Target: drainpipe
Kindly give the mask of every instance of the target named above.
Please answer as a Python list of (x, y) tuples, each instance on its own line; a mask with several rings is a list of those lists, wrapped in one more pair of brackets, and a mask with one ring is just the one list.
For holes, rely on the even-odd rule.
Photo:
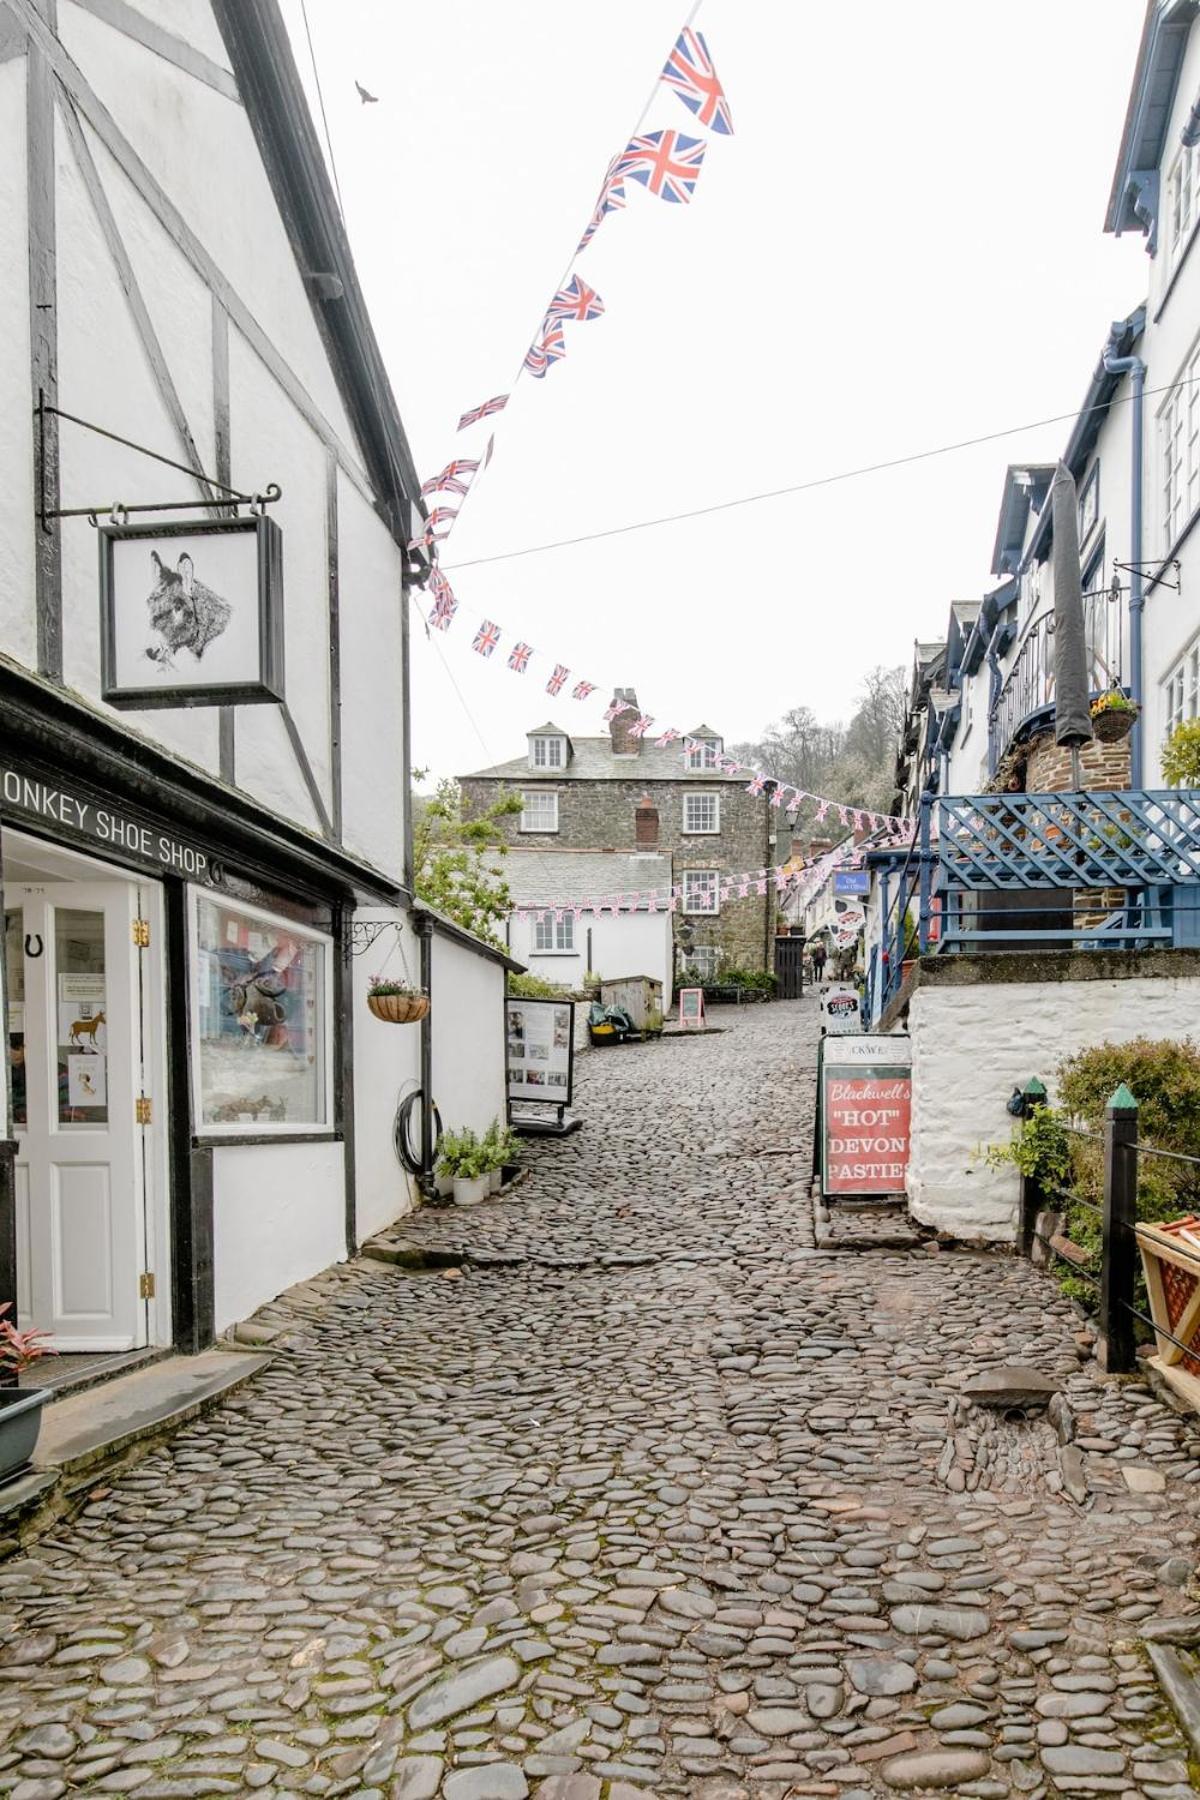
[[(1130, 592), (1130, 694), (1136, 705), (1142, 706), (1143, 668), (1142, 626), (1145, 601), (1143, 563), (1143, 475), (1144, 435), (1143, 424), (1146, 365), (1138, 356), (1117, 356), (1112, 348), (1118, 328), (1103, 356), (1104, 371), (1113, 375), (1130, 374), (1132, 379), (1131, 521)], [(1130, 779), (1133, 790), (1143, 786), (1143, 727), (1140, 717), (1134, 724), (1131, 735)]]
[(422, 992), (430, 997), (431, 1005), (420, 1022), (421, 1170), (419, 1185), (427, 1196), (433, 1192), (434, 1140), (432, 1077), (432, 959), (433, 921), (430, 915), (418, 912), (414, 917), (414, 925), (420, 948), (420, 983)]

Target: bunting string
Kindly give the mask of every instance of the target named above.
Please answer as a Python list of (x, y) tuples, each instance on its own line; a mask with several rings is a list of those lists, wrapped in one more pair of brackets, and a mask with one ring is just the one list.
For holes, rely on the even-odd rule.
[[(696, 125), (717, 137), (733, 136), (732, 114), (703, 35), (692, 28), (702, 0), (696, 0), (645, 103), (624, 149), (611, 160), (587, 224), (506, 391), (461, 414), (457, 429), (461, 432), (504, 410), (523, 374), (542, 381), (569, 350), (564, 326), (593, 322), (603, 316), (606, 306), (594, 288), (573, 267), (608, 215), (627, 205), (627, 182), (636, 182), (650, 194), (670, 204), (689, 204), (694, 194), (710, 139), (688, 135), (674, 128), (641, 129), (661, 88), (676, 96), (693, 116)], [(457, 458), (421, 486), (422, 499), (440, 492), (452, 492), (465, 500), (491, 461), (494, 436), (481, 460)], [(457, 514), (442, 533), (427, 526), (410, 546), (436, 561), (437, 545), (451, 534)], [(463, 483), (465, 464), (472, 464)]]

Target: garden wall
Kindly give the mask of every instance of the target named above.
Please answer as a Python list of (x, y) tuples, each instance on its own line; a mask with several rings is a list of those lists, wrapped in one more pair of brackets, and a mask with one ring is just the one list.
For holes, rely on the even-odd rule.
[(1013, 1167), (990, 1169), (982, 1149), (1010, 1138), (1015, 1122), (1005, 1109), (1013, 1088), (1040, 1076), (1054, 1100), (1057, 1068), (1064, 1057), (1095, 1044), (1135, 1039), (1200, 1037), (1200, 952), (1187, 949), (1143, 952), (1049, 953), (923, 958), (915, 974), (908, 1019), (912, 1045), (913, 1103), (908, 1198), (915, 1219), (961, 1239), (1009, 1242), (1015, 1238), (1019, 1175)]

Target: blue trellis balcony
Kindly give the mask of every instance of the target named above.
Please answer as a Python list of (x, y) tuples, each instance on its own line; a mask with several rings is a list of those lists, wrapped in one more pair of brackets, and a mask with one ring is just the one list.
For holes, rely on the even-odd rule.
[(918, 832), (904, 860), (880, 861), (881, 951), (874, 1017), (900, 989), (905, 961), (924, 954), (984, 953), (1035, 949), (1085, 950), (1194, 946), (1200, 942), (1200, 789), (1065, 792), (923, 797)]

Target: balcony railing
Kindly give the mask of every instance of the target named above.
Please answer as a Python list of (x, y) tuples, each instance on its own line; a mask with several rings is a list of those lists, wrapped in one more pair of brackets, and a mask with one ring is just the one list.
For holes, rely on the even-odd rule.
[(1132, 949), (1200, 944), (1200, 789), (1142, 790), (924, 797), (918, 834), (908, 853), (879, 870), (883, 919), (879, 978), (872, 997), (874, 1019), (901, 988), (905, 964), (918, 955), (1048, 948), (1083, 950)]
[[(989, 775), (994, 774), (1002, 756), (1024, 724), (1040, 710), (1051, 705), (1054, 698), (1054, 614), (1045, 612), (1034, 622), (1003, 685), (989, 718)], [(1122, 684), (1122, 609), (1115, 591), (1103, 588), (1084, 595), (1085, 642), (1089, 665), (1089, 689), (1095, 695)]]

